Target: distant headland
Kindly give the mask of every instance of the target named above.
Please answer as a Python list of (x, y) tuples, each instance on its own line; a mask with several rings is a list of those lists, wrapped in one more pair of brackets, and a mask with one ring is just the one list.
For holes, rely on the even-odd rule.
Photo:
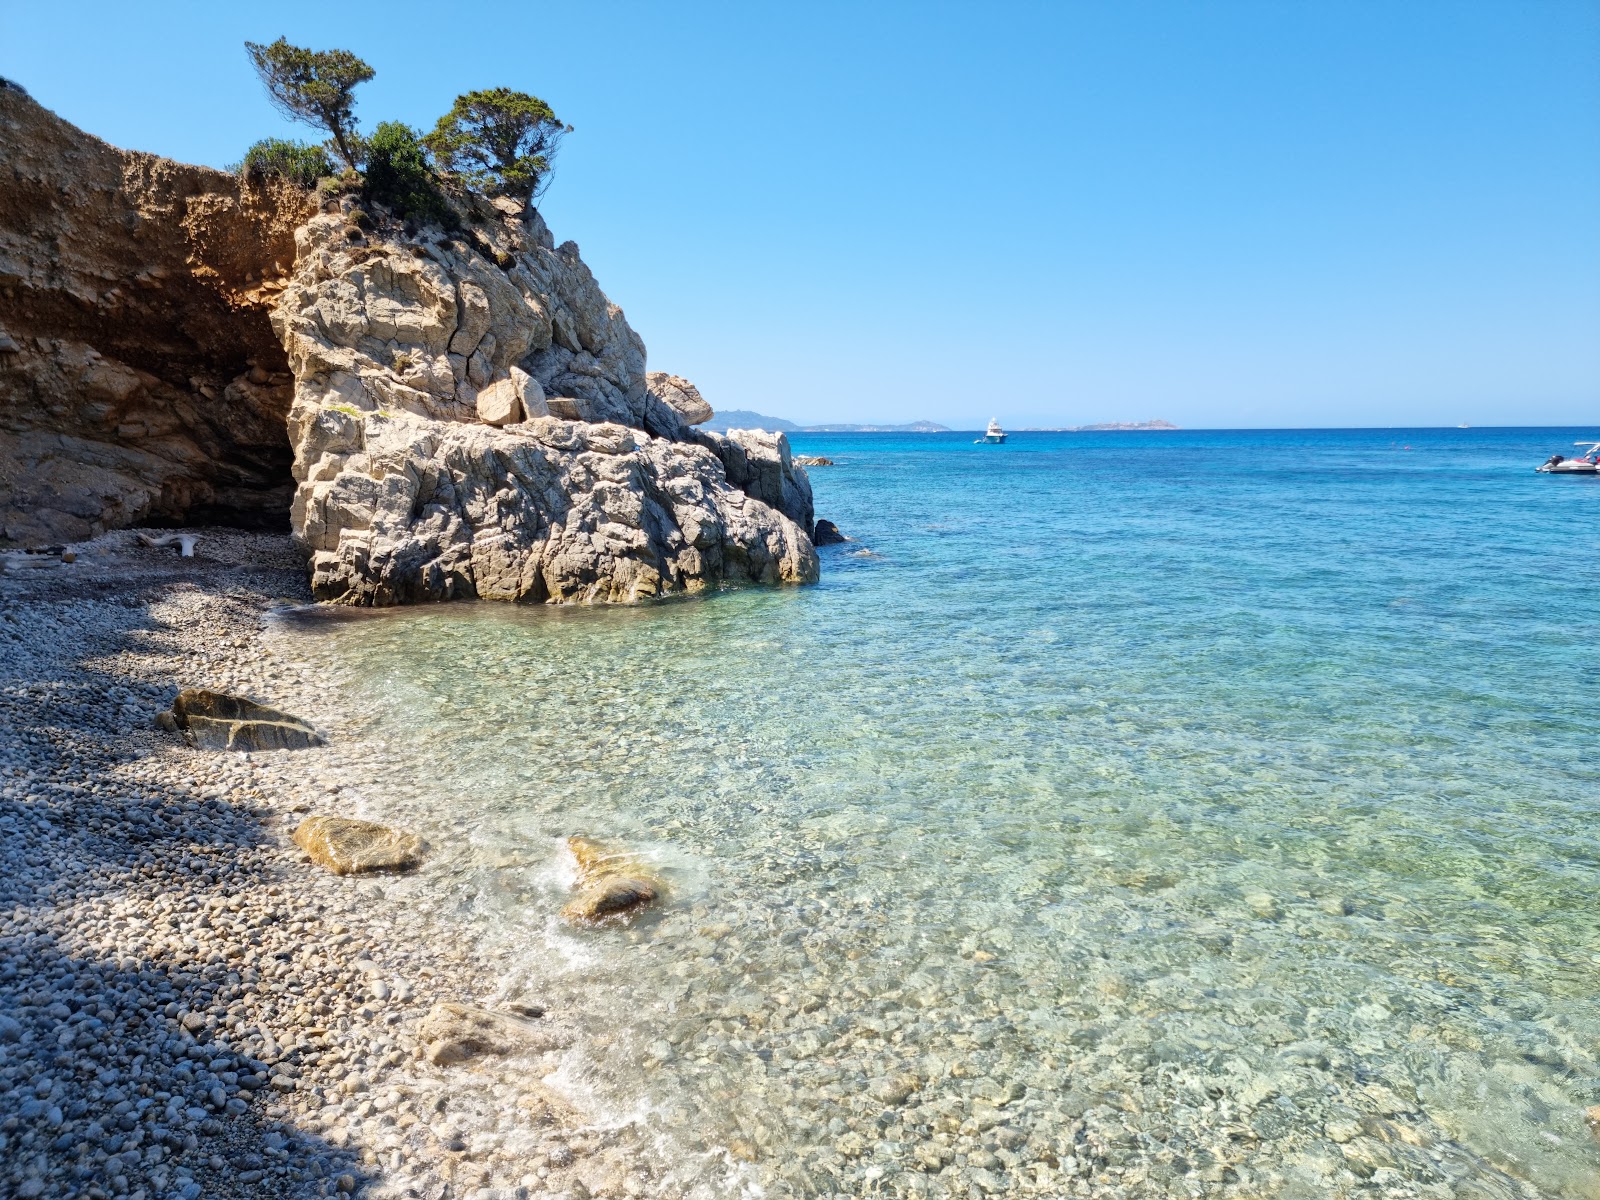
[(757, 429), (770, 432), (870, 432), (928, 433), (949, 432), (949, 427), (930, 421), (922, 420), (904, 424), (867, 424), (837, 423), (813, 425), (802, 425), (785, 419), (772, 417), (749, 410), (718, 410), (712, 418), (701, 427), (711, 432), (724, 432), (730, 429)]

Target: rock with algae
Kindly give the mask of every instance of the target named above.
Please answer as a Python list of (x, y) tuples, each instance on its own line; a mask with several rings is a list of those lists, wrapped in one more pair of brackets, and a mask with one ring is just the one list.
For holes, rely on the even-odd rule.
[(651, 868), (638, 858), (590, 838), (572, 836), (567, 843), (577, 861), (579, 894), (563, 908), (562, 913), (570, 922), (591, 923), (607, 919), (625, 919), (657, 901), (665, 890), (661, 881)]
[(307, 748), (322, 745), (322, 739), (310, 725), (288, 714), (245, 698), (207, 689), (184, 689), (176, 699), (171, 709), (171, 723), (191, 745), (202, 749), (248, 751)]
[(406, 871), (420, 864), (425, 846), (420, 837), (371, 822), (334, 816), (313, 816), (301, 822), (294, 832), (293, 839), (315, 862), (340, 875), (378, 871)]

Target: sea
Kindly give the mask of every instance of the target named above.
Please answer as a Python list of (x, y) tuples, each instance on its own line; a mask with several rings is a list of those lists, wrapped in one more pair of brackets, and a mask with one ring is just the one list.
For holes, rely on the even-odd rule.
[[(353, 736), (384, 742), (398, 770), (369, 790), (367, 815), (416, 827), (436, 848), (428, 868), (404, 882), (406, 903), (469, 923), (517, 991), (574, 1014), (587, 1030), (549, 1079), (654, 1148), (653, 1196), (1600, 1197), (1600, 479), (1541, 476), (1532, 467), (1596, 429), (1476, 428), (1014, 433), (1004, 445), (975, 445), (975, 433), (792, 435), (795, 452), (834, 460), (810, 471), (818, 509), (851, 539), (821, 550), (821, 583), (797, 589), (746, 588), (622, 609), (456, 604), (281, 626), (295, 653), (327, 663)], [(577, 930), (559, 919), (574, 872), (565, 837), (608, 839), (651, 864), (668, 885), (663, 904), (631, 925)]]

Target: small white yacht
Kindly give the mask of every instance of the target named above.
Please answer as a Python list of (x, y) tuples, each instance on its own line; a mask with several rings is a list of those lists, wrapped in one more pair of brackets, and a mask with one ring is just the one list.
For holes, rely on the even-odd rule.
[(984, 435), (976, 440), (974, 444), (1001, 444), (1005, 442), (1007, 436), (996, 419), (991, 419)]
[(1540, 473), (1571, 475), (1587, 475), (1592, 476), (1600, 474), (1600, 442), (1578, 442), (1574, 445), (1586, 448), (1586, 453), (1577, 457), (1565, 457), (1559, 454), (1554, 454), (1544, 463), (1534, 469)]

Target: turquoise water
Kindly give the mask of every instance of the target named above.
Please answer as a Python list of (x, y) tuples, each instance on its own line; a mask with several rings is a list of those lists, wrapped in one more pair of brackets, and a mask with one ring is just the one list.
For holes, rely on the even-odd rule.
[[(1600, 1149), (1583, 1116), (1600, 1098), (1600, 768), (1593, 643), (1600, 628), (1600, 481), (1536, 476), (1531, 468), (1586, 429), (1016, 434), (1005, 447), (973, 446), (970, 435), (801, 435), (795, 449), (837, 460), (811, 472), (820, 512), (857, 540), (823, 551), (823, 583), (806, 590), (737, 592), (622, 611), (451, 606), (290, 628), (303, 653), (337, 661), (352, 736), (386, 740), (398, 767), (372, 787), (372, 811), (415, 823), (440, 847), (432, 867), (407, 883), (416, 904), (469, 913), (518, 985), (580, 1013), (593, 1033), (559, 1078), (658, 1146), (653, 1195), (1600, 1196)], [(560, 838), (579, 832), (621, 841), (656, 861), (672, 887), (668, 904), (628, 930), (571, 931), (554, 917), (571, 878)]]

